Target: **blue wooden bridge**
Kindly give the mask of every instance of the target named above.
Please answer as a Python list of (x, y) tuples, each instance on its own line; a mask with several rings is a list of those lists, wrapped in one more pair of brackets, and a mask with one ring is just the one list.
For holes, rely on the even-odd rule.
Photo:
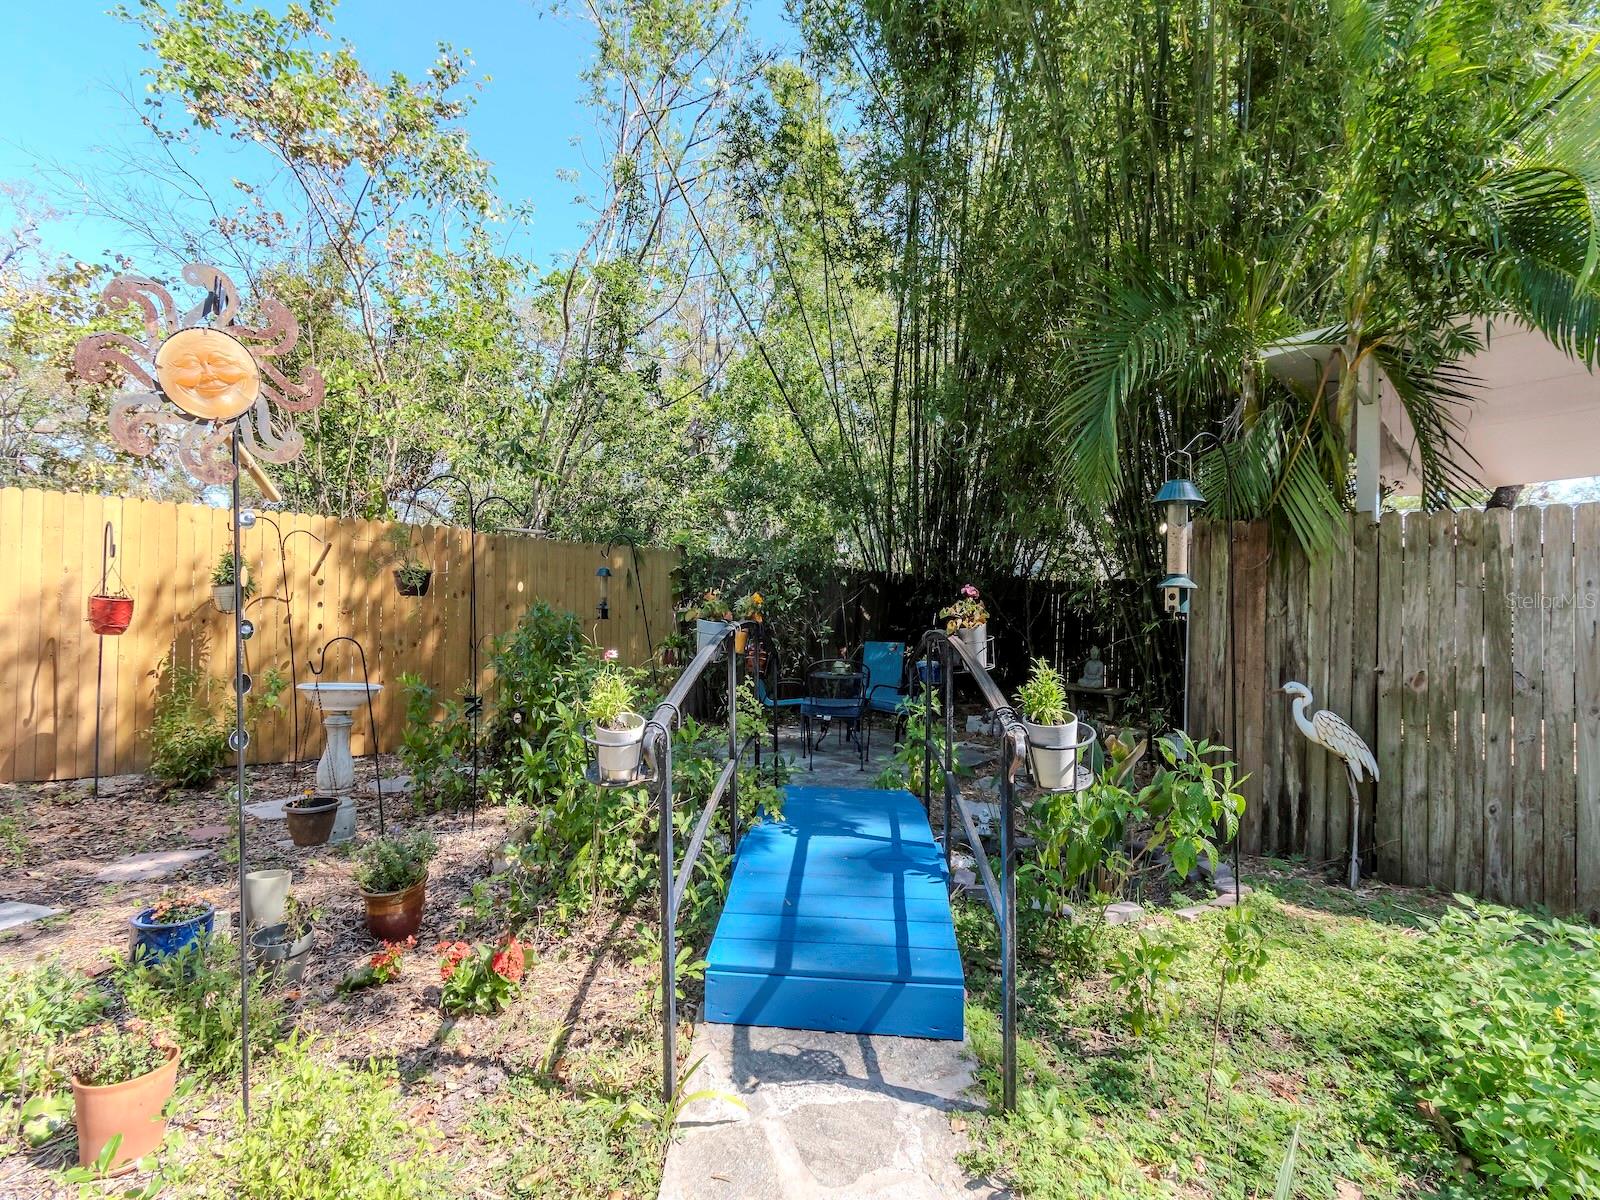
[(783, 820), (764, 822), (742, 838), (726, 904), (706, 959), (705, 1012), (712, 1022), (947, 1039), (963, 1038), (964, 983), (949, 904), (947, 867), (920, 802), (909, 791), (796, 785), (784, 790)]

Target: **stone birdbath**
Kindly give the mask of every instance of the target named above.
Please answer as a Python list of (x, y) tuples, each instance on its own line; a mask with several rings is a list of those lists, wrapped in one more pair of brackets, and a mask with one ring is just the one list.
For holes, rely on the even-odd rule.
[(381, 684), (368, 684), (357, 681), (318, 681), (298, 684), (299, 690), (310, 694), (322, 715), (322, 724), (325, 731), (325, 747), (316, 767), (315, 782), (319, 792), (339, 797), (339, 805), (329, 840), (331, 845), (347, 842), (354, 837), (356, 826), (356, 808), (353, 796), (355, 773), (350, 741), (353, 713), (383, 689)]

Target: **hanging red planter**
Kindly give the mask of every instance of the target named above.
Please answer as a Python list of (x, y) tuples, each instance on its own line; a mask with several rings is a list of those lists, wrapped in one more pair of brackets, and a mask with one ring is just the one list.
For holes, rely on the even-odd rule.
[(128, 629), (132, 618), (134, 602), (130, 596), (97, 594), (88, 599), (88, 621), (94, 633), (104, 636), (120, 635)]

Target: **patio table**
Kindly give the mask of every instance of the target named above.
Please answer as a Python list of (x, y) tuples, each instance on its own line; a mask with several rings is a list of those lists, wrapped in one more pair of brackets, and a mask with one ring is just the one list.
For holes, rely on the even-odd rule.
[[(867, 677), (865, 671), (854, 669), (840, 670), (833, 664), (818, 665), (808, 671), (805, 694), (799, 705), (809, 770), (814, 770), (814, 750), (825, 737), (834, 720), (838, 720), (847, 734), (856, 744), (861, 770), (866, 767), (868, 740)], [(819, 721), (823, 726), (814, 746), (811, 737), (812, 721)]]

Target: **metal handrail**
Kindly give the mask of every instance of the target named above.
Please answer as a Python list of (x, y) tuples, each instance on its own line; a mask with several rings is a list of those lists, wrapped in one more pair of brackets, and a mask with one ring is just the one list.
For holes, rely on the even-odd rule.
[[(730, 822), (730, 850), (737, 850), (739, 838), (738, 797), (738, 763), (753, 744), (759, 753), (759, 736), (752, 735), (739, 743), (737, 724), (738, 657), (733, 648), (736, 631), (755, 622), (732, 622), (721, 636), (700, 648), (647, 720), (642, 735), (642, 755), (647, 766), (639, 781), (655, 783), (659, 822), (658, 840), (661, 935), (661, 966), (660, 971), (663, 1048), (662, 1094), (665, 1103), (672, 1103), (677, 1089), (676, 1056), (677, 1011), (676, 994), (676, 920), (681, 900), (701, 852), (713, 817), (726, 795)], [(725, 651), (727, 661), (728, 757), (687, 845), (683, 863), (674, 877), (672, 734), (691, 691), (717, 657)]]
[[(991, 910), (1000, 928), (1002, 989), (1002, 1110), (1013, 1111), (1016, 1103), (1016, 847), (1014, 806), (1017, 771), (1028, 751), (1027, 729), (986, 668), (961, 637), (938, 630), (930, 630), (918, 641), (917, 659), (930, 662), (935, 649), (939, 654), (945, 733), (943, 752), (944, 846), (948, 873), (951, 864), (953, 815), (958, 811)], [(1000, 830), (1000, 878), (996, 880), (975, 821), (954, 784), (953, 760), (954, 724), (953, 695), (955, 657), (973, 678), (985, 705), (1002, 726), (998, 797), (1001, 809)], [(931, 813), (932, 800), (931, 764), (933, 755), (931, 671), (923, 671), (924, 728), (923, 798)], [(1093, 729), (1072, 748), (1078, 752), (1095, 741)]]

